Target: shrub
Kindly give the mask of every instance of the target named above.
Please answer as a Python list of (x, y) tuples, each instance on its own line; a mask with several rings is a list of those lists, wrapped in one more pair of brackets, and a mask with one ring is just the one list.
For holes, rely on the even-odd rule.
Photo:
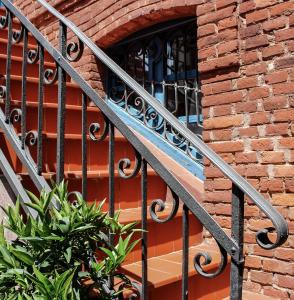
[[(70, 202), (66, 183), (62, 182), (54, 187), (50, 193), (42, 191), (39, 198), (29, 192), (28, 193), (32, 202), (25, 204), (38, 212), (38, 216), (34, 219), (29, 215), (26, 219), (21, 212), (20, 201), (18, 200), (15, 207), (3, 208), (8, 218), (6, 228), (16, 234), (17, 238), (9, 243), (4, 236), (4, 225), (0, 226), (0, 298), (9, 300), (16, 299), (52, 300), (79, 299), (89, 299), (91, 294), (95, 294), (96, 299), (114, 299), (122, 291), (122, 287), (130, 285), (128, 278), (118, 271), (119, 267), (138, 242), (133, 237), (136, 225), (135, 223), (125, 225), (118, 223), (119, 212), (112, 218), (101, 210), (104, 203), (88, 205), (82, 198), (80, 194), (75, 193), (75, 200)], [(118, 278), (121, 283), (120, 288), (110, 288), (111, 278)], [(52, 205), (54, 199), (56, 204)]]

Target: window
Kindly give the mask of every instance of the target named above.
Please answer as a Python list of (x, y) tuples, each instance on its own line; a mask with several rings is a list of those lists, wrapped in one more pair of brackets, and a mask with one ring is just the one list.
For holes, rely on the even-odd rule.
[[(148, 91), (182, 122), (186, 124), (193, 131), (197, 134), (201, 134), (202, 124), (201, 104), (198, 81), (197, 64), (196, 33), (196, 22), (194, 18), (179, 20), (157, 25), (133, 35), (129, 38), (109, 49), (110, 56), (130, 75)], [(112, 74), (109, 84), (110, 97), (117, 100), (124, 98), (125, 88), (121, 81)], [(138, 110), (135, 97), (129, 97), (128, 103), (134, 111)]]

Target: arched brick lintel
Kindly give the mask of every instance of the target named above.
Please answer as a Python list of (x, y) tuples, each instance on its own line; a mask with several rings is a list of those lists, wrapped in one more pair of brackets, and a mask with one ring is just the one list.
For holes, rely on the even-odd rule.
[[(95, 37), (95, 39), (98, 45), (103, 48), (107, 48), (112, 45), (122, 40), (128, 36), (143, 29), (159, 23), (180, 18), (192, 16), (196, 16), (196, 5), (191, 5), (189, 6), (176, 6), (170, 7), (165, 9), (159, 6), (155, 7), (146, 7), (141, 9), (140, 13), (136, 12), (135, 15), (133, 11), (123, 16), (114, 22), (102, 29)], [(168, 2), (173, 2), (172, 0)]]

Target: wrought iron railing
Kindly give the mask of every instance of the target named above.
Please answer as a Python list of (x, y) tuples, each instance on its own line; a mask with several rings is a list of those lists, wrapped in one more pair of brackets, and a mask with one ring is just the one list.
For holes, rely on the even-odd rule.
[[(82, 194), (87, 199), (87, 139), (88, 131), (91, 138), (97, 142), (103, 140), (108, 136), (109, 186), (108, 198), (109, 202), (109, 215), (114, 215), (114, 188), (115, 164), (114, 155), (116, 129), (120, 132), (134, 148), (135, 156), (135, 166), (131, 167), (130, 158), (121, 159), (118, 164), (118, 171), (121, 178), (126, 179), (141, 176), (142, 236), (142, 262), (141, 299), (147, 299), (148, 291), (148, 278), (147, 242), (148, 238), (147, 223), (147, 166), (153, 169), (170, 188), (173, 196), (172, 209), (168, 217), (161, 219), (156, 212), (166, 210), (164, 200), (154, 200), (149, 208), (152, 221), (161, 223), (170, 221), (177, 213), (181, 201), (183, 205), (183, 250), (182, 299), (188, 299), (188, 281), (189, 225), (188, 218), (189, 212), (196, 217), (216, 241), (220, 250), (221, 262), (217, 270), (213, 273), (207, 273), (202, 267), (211, 263), (210, 253), (200, 253), (195, 256), (194, 265), (198, 273), (208, 278), (212, 278), (220, 274), (227, 264), (227, 256), (231, 256), (231, 299), (241, 299), (244, 262), (243, 244), (244, 204), (244, 195), (248, 196), (273, 223), (273, 227), (261, 229), (256, 236), (257, 243), (264, 249), (273, 249), (284, 243), (288, 235), (288, 228), (286, 222), (276, 209), (242, 177), (224, 161), (200, 139), (183, 125), (139, 84), (135, 81), (113, 61), (71, 22), (59, 13), (43, 0), (37, 0), (59, 20), (59, 50), (55, 48), (9, 0), (2, 0), (8, 13), (0, 19), (0, 28), (8, 27), (7, 62), (5, 78), (6, 84), (0, 87), (0, 96), (4, 101), (5, 111), (0, 110), (0, 127), (38, 189), (44, 188), (50, 190), (49, 186), (42, 175), (43, 155), (43, 141), (44, 85), (57, 83), (58, 95), (56, 178), (59, 183), (64, 177), (64, 157), (66, 101), (66, 80), (68, 76), (78, 85), (82, 92), (82, 147), (81, 151), (82, 163)], [(107, 103), (79, 74), (70, 63), (81, 58), (85, 47), (89, 48), (95, 57), (120, 78), (141, 100), (146, 108), (152, 108), (153, 118), (160, 117), (168, 129), (186, 144), (188, 148), (194, 148), (210, 161), (232, 181), (232, 231), (230, 237), (209, 214), (202, 205), (177, 179), (174, 175), (123, 122)], [(38, 99), (38, 122), (36, 130), (27, 132), (27, 120), (26, 116), (27, 100), (26, 86), (27, 80), (27, 63), (39, 64)], [(12, 43), (23, 42), (23, 55), (21, 109), (12, 109), (11, 90), (11, 55)], [(100, 110), (104, 117), (104, 124), (94, 123), (87, 129), (87, 107), (90, 100)], [(44, 61), (44, 50), (52, 57), (57, 66), (55, 70), (45, 68)], [(28, 49), (28, 35), (35, 38), (38, 44), (37, 49)], [(77, 42), (68, 42), (67, 37), (68, 28), (76, 35)], [(19, 20), (21, 27), (19, 31), (13, 31), (12, 22), (14, 17)], [(37, 145), (37, 158), (34, 162), (29, 151), (33, 145)], [(19, 136), (14, 129), (14, 123), (20, 123), (21, 127)], [(276, 238), (274, 242), (270, 240), (268, 234), (276, 231)]]

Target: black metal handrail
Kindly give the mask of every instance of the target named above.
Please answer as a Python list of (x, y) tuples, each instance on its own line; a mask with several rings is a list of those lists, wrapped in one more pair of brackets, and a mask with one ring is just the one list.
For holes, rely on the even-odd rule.
[[(196, 270), (202, 275), (208, 277), (214, 277), (223, 271), (227, 261), (227, 254), (232, 257), (231, 274), (231, 299), (241, 299), (244, 261), (243, 248), (244, 192), (271, 220), (275, 228), (265, 228), (257, 233), (257, 241), (260, 246), (266, 249), (271, 249), (281, 245), (288, 237), (288, 227), (282, 216), (242, 177), (231, 167), (227, 164), (211, 149), (184, 126), (135, 81), (115, 63), (82, 32), (71, 22), (59, 13), (43, 0), (38, 0), (45, 8), (59, 19), (59, 43), (60, 51), (56, 49), (10, 1), (2, 0), (7, 10), (7, 16), (0, 19), (0, 25), (8, 28), (8, 37), (6, 86), (0, 88), (0, 96), (5, 99), (5, 116), (0, 109), (0, 125), (21, 161), (29, 171), (30, 176), (40, 190), (43, 186), (48, 190), (48, 185), (42, 175), (42, 126), (44, 84), (51, 84), (58, 81), (58, 116), (57, 139), (57, 181), (61, 181), (64, 176), (64, 125), (66, 78), (66, 73), (75, 81), (83, 92), (82, 107), (82, 136), (83, 146), (82, 151), (83, 195), (87, 194), (87, 157), (86, 153), (87, 117), (87, 103), (90, 98), (105, 116), (104, 131), (98, 140), (104, 139), (108, 134), (109, 140), (109, 172), (110, 180), (109, 184), (110, 214), (114, 214), (114, 128), (118, 129), (133, 146), (136, 152), (136, 166), (130, 175), (125, 172), (130, 166), (130, 159), (122, 159), (119, 163), (119, 173), (122, 178), (131, 178), (141, 173), (142, 197), (142, 227), (143, 251), (142, 299), (147, 299), (147, 251), (146, 247), (147, 237), (146, 227), (147, 175), (147, 164), (151, 166), (166, 183), (173, 193), (173, 208), (168, 218), (161, 220), (156, 215), (157, 209), (163, 210), (165, 206), (163, 200), (154, 200), (150, 207), (152, 219), (157, 222), (167, 222), (175, 216), (179, 206), (179, 198), (184, 203), (183, 224), (183, 271), (182, 298), (187, 300), (188, 278), (187, 260), (188, 230), (188, 210), (197, 218), (216, 240), (221, 252), (221, 263), (215, 273), (206, 273), (201, 267), (210, 263), (210, 256), (206, 253), (199, 253), (195, 258), (194, 262)], [(203, 207), (186, 189), (165, 166), (125, 124), (111, 108), (90, 86), (76, 71), (70, 62), (77, 60), (81, 57), (84, 46), (90, 48), (95, 56), (119, 77), (151, 107), (172, 126), (174, 131), (178, 133), (186, 139), (188, 143), (195, 147), (228, 177), (233, 181), (232, 198), (232, 235), (230, 238), (226, 233), (208, 213)], [(38, 132), (26, 132), (26, 67), (27, 59), (31, 63), (39, 62), (38, 121)], [(22, 105), (21, 110), (11, 110), (10, 85), (11, 50), (12, 42), (19, 42), (22, 38), (24, 42), (22, 80)], [(57, 70), (44, 70), (44, 49), (52, 56), (57, 64)], [(38, 151), (37, 164), (34, 164), (27, 150), (28, 145), (38, 144)], [(38, 41), (38, 47), (35, 51), (27, 49), (28, 32)], [(20, 138), (11, 130), (13, 122), (21, 120), (21, 133)], [(67, 28), (75, 33), (78, 39), (78, 43), (67, 43)], [(21, 22), (21, 28), (19, 32), (12, 32), (12, 19), (14, 15)], [(93, 123), (90, 127), (90, 136), (95, 140), (95, 135), (100, 129), (99, 124)], [(276, 229), (276, 242), (271, 242), (268, 237), (268, 233)], [(204, 258), (204, 264), (201, 259)]]
[[(130, 76), (118, 65), (101, 49), (76, 26), (71, 21), (66, 18), (44, 0), (36, 0), (41, 4), (52, 14), (57, 18), (73, 32), (83, 44), (87, 46), (99, 60), (113, 72), (127, 85), (139, 95), (160, 115), (174, 128), (175, 132), (177, 132), (183, 137), (192, 145), (201, 152), (201, 154), (205, 157), (220, 170), (239, 188), (260, 208), (265, 215), (271, 219), (276, 228), (278, 233), (276, 242), (272, 245), (279, 245), (283, 243), (288, 234), (287, 225), (284, 219), (278, 211), (274, 209), (266, 199), (246, 180), (240, 175), (217, 154), (198, 137), (181, 123), (181, 122), (164, 107), (138, 83)], [(265, 246), (271, 244), (270, 240), (265, 243), (261, 240), (258, 242), (269, 249), (273, 246)]]

